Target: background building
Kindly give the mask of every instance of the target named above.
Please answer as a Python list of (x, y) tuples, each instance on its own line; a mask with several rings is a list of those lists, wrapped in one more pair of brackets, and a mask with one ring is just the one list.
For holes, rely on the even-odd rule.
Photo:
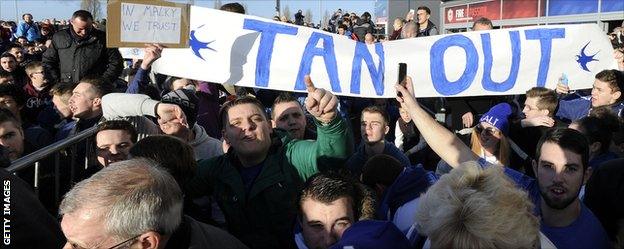
[(482, 17), (490, 18), (496, 28), (506, 28), (520, 26), (535, 25), (558, 24), (589, 23), (596, 23), (606, 32), (610, 32), (616, 27), (621, 26), (624, 19), (624, 0), (484, 0), (462, 0), (460, 1), (445, 1), (440, 5), (439, 18), (443, 20), (441, 33), (450, 33), (466, 31), (472, 26), (472, 21)]

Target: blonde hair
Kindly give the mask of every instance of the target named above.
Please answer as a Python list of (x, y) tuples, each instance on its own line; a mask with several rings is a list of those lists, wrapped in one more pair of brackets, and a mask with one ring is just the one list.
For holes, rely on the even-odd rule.
[(490, 167), (483, 169), (476, 162), (472, 161), (463, 164), (445, 175), (424, 194), (420, 198), (420, 202), (416, 215), (417, 232), (429, 237), (431, 241), (432, 248), (534, 248), (539, 242), (539, 219), (532, 214), (533, 206), (526, 192), (516, 187), (503, 172), (501, 167)]
[[(510, 166), (510, 155), (511, 157), (510, 147), (509, 143), (505, 135), (499, 130), (501, 137), (499, 141), (498, 147), (495, 153), (495, 155), (500, 164), (504, 166)], [(476, 129), (472, 131), (471, 138), (471, 150), (476, 154), (480, 156), (483, 148), (480, 141), (479, 136)]]

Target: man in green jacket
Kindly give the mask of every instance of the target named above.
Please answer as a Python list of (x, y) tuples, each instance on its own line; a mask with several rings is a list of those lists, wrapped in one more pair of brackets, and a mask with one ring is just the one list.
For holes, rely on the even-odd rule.
[(220, 115), (220, 121), (223, 126), (223, 137), (230, 147), (226, 155), (200, 161), (197, 174), (185, 187), (186, 193), (192, 197), (212, 194), (216, 199), (225, 216), (229, 231), (244, 243), (253, 248), (294, 248), (293, 231), (296, 214), (297, 195), (306, 179), (326, 167), (343, 167), (344, 162), (353, 149), (353, 139), (345, 121), (337, 113), (337, 98), (327, 90), (315, 88), (308, 75), (306, 77), (307, 92), (306, 108), (316, 119), (318, 136), (316, 141), (291, 139), (286, 132), (278, 129), (273, 130), (261, 103), (254, 98), (245, 97), (230, 101), (223, 106)]

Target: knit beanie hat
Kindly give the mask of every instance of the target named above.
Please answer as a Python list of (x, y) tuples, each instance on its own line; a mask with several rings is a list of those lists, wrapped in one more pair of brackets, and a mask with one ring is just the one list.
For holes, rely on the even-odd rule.
[(161, 103), (169, 103), (178, 105), (183, 111), (187, 119), (190, 128), (194, 127), (197, 117), (197, 111), (198, 99), (193, 91), (188, 89), (180, 89), (168, 93), (164, 95), (161, 99)]
[(507, 103), (501, 103), (494, 106), (485, 114), (480, 118), (479, 122), (485, 122), (497, 128), (507, 136), (509, 128), (509, 118), (512, 114), (512, 110), (511, 106)]

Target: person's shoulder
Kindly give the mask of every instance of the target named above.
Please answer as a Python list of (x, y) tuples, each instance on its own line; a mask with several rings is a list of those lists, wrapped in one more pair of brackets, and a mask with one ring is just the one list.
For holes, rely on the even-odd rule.
[(247, 248), (245, 245), (232, 235), (223, 230), (213, 226), (199, 222), (188, 216), (184, 216), (184, 222), (188, 222), (190, 229), (190, 239), (189, 244), (193, 249), (196, 245), (199, 248), (216, 248), (215, 244), (220, 248)]

